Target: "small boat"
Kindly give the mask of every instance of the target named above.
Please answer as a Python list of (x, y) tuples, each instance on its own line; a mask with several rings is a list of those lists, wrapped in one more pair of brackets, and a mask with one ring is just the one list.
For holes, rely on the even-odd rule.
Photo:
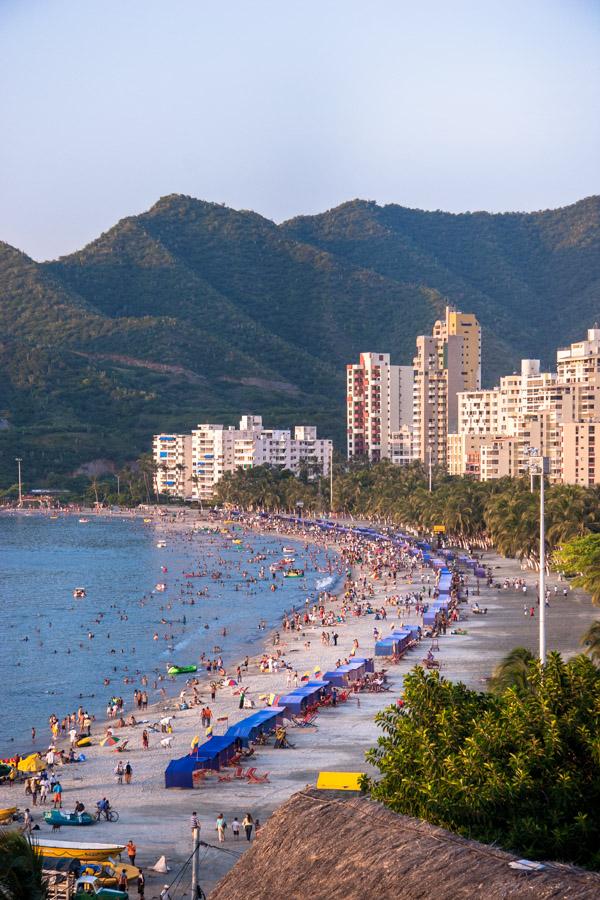
[(79, 518), (78, 522), (81, 524), (85, 524), (89, 523), (90, 520), (87, 518)]
[(5, 808), (0, 808), (0, 823), (4, 824), (12, 820), (13, 816), (17, 813), (17, 807), (9, 807)]
[(242, 540), (240, 539), (234, 539), (233, 541), (232, 539), (232, 544), (236, 545), (240, 545), (242, 544)]
[(167, 675), (173, 675), (188, 674), (197, 672), (197, 665), (177, 666), (172, 665), (167, 670)]
[(84, 861), (91, 860), (106, 860), (110, 858), (119, 856), (125, 849), (125, 845), (85, 842), (74, 842), (54, 840), (41, 836), (36, 841), (37, 846), (44, 857), (55, 858), (70, 858)]
[(156, 546), (157, 548), (162, 549), (166, 548), (166, 541), (164, 540), (159, 540), (156, 544)]
[(92, 740), (90, 736), (85, 736), (76, 741), (76, 746), (79, 747), (87, 747), (91, 745), (92, 744)]
[(165, 583), (160, 582), (155, 585), (155, 590), (159, 592), (163, 592), (167, 589), (165, 588), (167, 587)]
[(75, 588), (73, 591), (73, 597), (76, 599), (82, 599), (86, 597), (86, 590), (83, 588)]
[(138, 877), (139, 871), (139, 867), (109, 859), (108, 861), (92, 860), (88, 861), (82, 866), (81, 875), (95, 875), (99, 883), (104, 887), (113, 887), (117, 884), (119, 875), (125, 870), (126, 876), (128, 881), (132, 881)]
[(291, 569), (283, 573), (285, 578), (298, 578), (304, 576), (304, 570), (300, 569)]
[(283, 553), (286, 554), (293, 554), (295, 553), (295, 549), (291, 547), (283, 547)]
[(200, 572), (184, 572), (184, 577), (189, 578), (196, 578), (203, 577), (204, 573)]
[(44, 819), (49, 825), (70, 826), (90, 825), (94, 824), (94, 820), (90, 814), (84, 811), (82, 813), (68, 812), (58, 809), (54, 809), (49, 811), (44, 812)]

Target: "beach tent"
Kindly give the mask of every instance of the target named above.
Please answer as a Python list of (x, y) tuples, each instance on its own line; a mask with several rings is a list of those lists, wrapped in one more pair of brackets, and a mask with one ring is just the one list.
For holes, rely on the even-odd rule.
[(225, 737), (232, 738), (234, 742), (237, 740), (242, 742), (242, 746), (248, 746), (250, 741), (254, 741), (262, 733), (272, 730), (276, 725), (280, 723), (285, 713), (285, 709), (281, 707), (271, 707), (271, 708), (259, 711), (247, 717), (234, 725), (230, 726), (227, 731)]
[[(371, 658), (355, 657), (354, 660), (355, 663), (359, 662), (364, 663), (365, 667), (365, 672), (372, 673), (375, 671), (374, 660)], [(326, 674), (323, 678), (327, 678)]]
[(205, 757), (208, 761), (213, 760), (217, 767), (228, 764), (227, 763), (235, 753), (235, 739), (226, 734), (221, 736), (212, 736), (203, 744), (198, 747), (197, 757)]
[(186, 755), (182, 758), (171, 760), (168, 765), (165, 771), (165, 788), (193, 788), (193, 772), (199, 769), (207, 768), (207, 760), (199, 756)]

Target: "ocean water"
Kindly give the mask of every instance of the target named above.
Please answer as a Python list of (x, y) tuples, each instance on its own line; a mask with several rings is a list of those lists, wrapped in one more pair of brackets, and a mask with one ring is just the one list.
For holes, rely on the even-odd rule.
[[(257, 627), (262, 620), (266, 628), (279, 625), (283, 611), (303, 606), (306, 598), (332, 586), (337, 578), (337, 558), (296, 541), (241, 533), (226, 535), (176, 531), (171, 525), (145, 525), (141, 519), (93, 518), (81, 525), (76, 516), (2, 515), (0, 519), (0, 682), (2, 686), (2, 726), (0, 730), (0, 756), (31, 748), (31, 727), (37, 729), (36, 747), (44, 746), (48, 737), (48, 716), (54, 712), (59, 718), (81, 706), (102, 718), (111, 695), (121, 695), (128, 702), (145, 673), (150, 703), (158, 698), (157, 689), (162, 686), (175, 693), (182, 681), (157, 681), (169, 664), (199, 664), (202, 652), (213, 659), (220, 652), (229, 667), (248, 653), (257, 652), (266, 632)], [(274, 592), (269, 566), (283, 558), (283, 546), (294, 547), (295, 565), (305, 570), (305, 578), (285, 579), (278, 573)], [(74, 588), (85, 587), (86, 599), (73, 599)], [(189, 572), (208, 573), (196, 578), (185, 578)], [(164, 593), (155, 589), (160, 582), (167, 584)], [(166, 540), (166, 548), (156, 547), (159, 540)], [(258, 577), (261, 565), (265, 570), (264, 580)], [(243, 541), (234, 546), (232, 536)]]

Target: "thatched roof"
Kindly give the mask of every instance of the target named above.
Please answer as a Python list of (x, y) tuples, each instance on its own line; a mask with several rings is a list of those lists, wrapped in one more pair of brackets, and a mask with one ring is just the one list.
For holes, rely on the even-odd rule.
[(420, 820), (398, 815), (365, 797), (331, 795), (312, 789), (307, 789), (296, 794), (276, 811), (260, 831), (256, 841), (211, 893), (210, 900), (336, 900), (355, 900), (397, 898), (452, 900), (481, 897), (487, 900), (542, 900), (549, 897), (558, 900), (597, 900), (600, 896), (600, 875), (560, 864), (548, 864), (542, 872), (518, 872), (507, 865), (518, 857), (492, 847), (462, 838)]

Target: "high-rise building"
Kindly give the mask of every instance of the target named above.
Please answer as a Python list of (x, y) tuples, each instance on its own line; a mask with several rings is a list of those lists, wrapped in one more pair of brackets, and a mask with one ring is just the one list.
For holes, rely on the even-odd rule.
[[(600, 482), (600, 444), (596, 461), (596, 423), (600, 423), (600, 328), (588, 330), (587, 339), (557, 351), (557, 372), (541, 372), (539, 360), (523, 360), (520, 373), (502, 377), (499, 386), (489, 391), (467, 391), (459, 394), (458, 432), (448, 435), (448, 454), (451, 474), (472, 474), (486, 480), (507, 475), (514, 477), (526, 474), (530, 464), (529, 450), (534, 447), (549, 460), (549, 481), (588, 485)], [(477, 450), (472, 438), (476, 436), (483, 438)]]
[(413, 422), (413, 457), (445, 468), (447, 464), (447, 435), (458, 430), (459, 405), (458, 398), (460, 392), (467, 390), (476, 391), (481, 387), (481, 330), (475, 315), (446, 307), (444, 318), (435, 322), (431, 336), (418, 336), (416, 343), (416, 353), (413, 363), (414, 375)]
[(182, 497), (190, 497), (192, 490), (192, 436), (188, 434), (161, 433), (153, 437), (153, 457), (156, 468), (156, 488), (158, 493)]
[(392, 457), (391, 441), (392, 435), (412, 426), (413, 371), (411, 366), (390, 365), (390, 354), (362, 353), (358, 364), (347, 365), (347, 458), (365, 457), (374, 462)]
[[(160, 492), (182, 497), (205, 500), (212, 500), (215, 486), (225, 473), (266, 464), (291, 471), (298, 474), (304, 469), (309, 477), (329, 474), (333, 447), (331, 440), (318, 439), (316, 427), (307, 425), (295, 426), (293, 434), (288, 430), (264, 429), (261, 416), (242, 416), (238, 428), (218, 424), (201, 424), (188, 435), (155, 435), (153, 442), (153, 453), (158, 473), (157, 478)], [(185, 447), (185, 467), (181, 467), (184, 451)]]

